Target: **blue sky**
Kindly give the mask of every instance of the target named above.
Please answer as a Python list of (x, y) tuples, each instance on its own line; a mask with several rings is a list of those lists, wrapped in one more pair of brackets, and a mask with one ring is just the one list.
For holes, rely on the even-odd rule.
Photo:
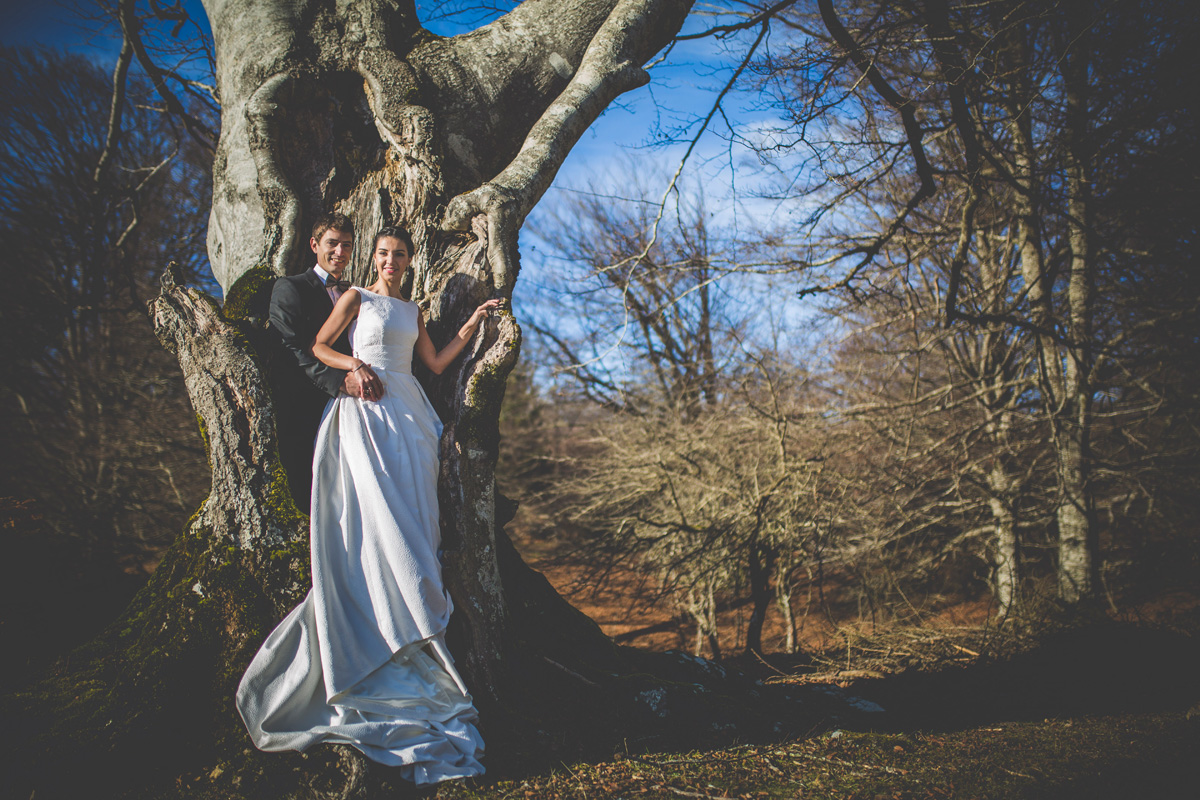
[[(607, 176), (622, 168), (632, 154), (640, 161), (649, 161), (669, 174), (682, 154), (683, 146), (648, 146), (660, 130), (677, 132), (706, 111), (734, 64), (725, 44), (710, 39), (679, 44), (666, 62), (654, 68), (652, 85), (620, 98), (582, 138), (559, 174), (558, 188), (582, 188), (593, 182), (603, 183)], [(2, 0), (6, 23), (0, 27), (0, 43), (7, 45), (42, 45), (84, 53), (107, 65), (114, 59), (120, 46), (114, 30), (98, 33), (74, 11), (77, 3), (70, 0)], [(713, 192), (715, 182), (729, 183), (728, 165), (702, 169), (704, 163), (719, 159), (725, 146), (719, 137), (709, 136), (693, 157), (693, 179), (708, 184), (710, 199), (719, 202), (722, 191)], [(430, 28), (441, 35), (453, 35), (476, 23), (478, 18), (462, 17), (428, 23)], [(200, 0), (185, 0), (184, 5), (194, 19), (205, 20)], [(746, 108), (733, 107), (735, 119), (749, 123), (753, 122)], [(693, 29), (712, 23), (710, 19), (698, 19), (688, 24)], [(736, 98), (727, 103), (727, 108), (737, 103)]]
[[(661, 195), (655, 184), (664, 191), (686, 148), (686, 142), (661, 144), (663, 132), (690, 137), (695, 121), (706, 113), (739, 60), (748, 33), (726, 42), (712, 38), (678, 43), (665, 60), (652, 68), (652, 84), (621, 97), (580, 140), (561, 169), (555, 183), (532, 218), (522, 239), (528, 267), (537, 261), (538, 242), (532, 234), (541, 215), (570, 192), (584, 190), (593, 185), (619, 196), (632, 162), (642, 175), (653, 175), (651, 194)], [(688, 191), (704, 191), (706, 207), (720, 225), (739, 229), (746, 219), (770, 220), (780, 215), (780, 208), (753, 199), (752, 191), (735, 200), (732, 188), (735, 174), (742, 193), (751, 185), (753, 169), (746, 169), (747, 153), (729, 145), (719, 118), (712, 132), (706, 134), (691, 157), (681, 185)], [(7, 24), (0, 26), (0, 43), (11, 45), (39, 44), (88, 54), (107, 66), (115, 57), (120, 44), (113, 25), (109, 34), (96, 33), (76, 14), (72, 0), (15, 1), (2, 0)], [(753, 109), (745, 96), (727, 96), (724, 106), (732, 125), (748, 128), (772, 122), (769, 114)], [(464, 31), (481, 21), (475, 16), (427, 22), (433, 31), (445, 36)], [(196, 20), (205, 20), (200, 0), (186, 0), (185, 7)], [(714, 23), (710, 16), (690, 19), (686, 30), (699, 30)]]
[[(109, 33), (98, 33), (75, 12), (76, 7), (90, 8), (100, 3), (73, 2), (69, 0), (0, 0), (0, 6), (3, 10), (4, 25), (0, 26), (0, 45), (41, 45), (72, 50), (93, 56), (102, 61), (110, 61), (116, 57), (120, 44), (115, 29)], [(193, 19), (201, 21), (207, 32), (207, 23), (200, 0), (184, 0), (183, 5)], [(112, 5), (114, 0), (99, 0), (106, 5)]]
[[(558, 265), (536, 233), (571, 194), (594, 186), (607, 194), (627, 197), (630, 168), (638, 172), (646, 191), (655, 201), (662, 197), (695, 129), (695, 122), (706, 114), (743, 54), (752, 32), (730, 40), (709, 38), (680, 42), (662, 62), (652, 68), (652, 85), (622, 96), (584, 135), (564, 163), (554, 184), (530, 218), (521, 235), (523, 289), (514, 297), (519, 315), (526, 304), (555, 306), (553, 295), (545, 295), (544, 289)], [(719, 117), (692, 154), (679, 184), (685, 192), (702, 192), (712, 229), (735, 235), (759, 224), (786, 225), (793, 208), (754, 198), (755, 165), (745, 148), (730, 144), (725, 120)], [(48, 0), (17, 3), (10, 0), (1, 0), (6, 11), (6, 25), (0, 27), (0, 43), (8, 45), (42, 44), (88, 54), (107, 66), (115, 59), (120, 43), (114, 34), (104, 35), (91, 32), (72, 10), (72, 1)], [(723, 104), (727, 121), (741, 133), (753, 136), (757, 126), (769, 126), (775, 121), (769, 112), (754, 107), (754, 98), (733, 94)], [(432, 31), (449, 36), (476, 26), (479, 19), (426, 21)], [(793, 291), (775, 292), (777, 313), (790, 318), (801, 312)], [(200, 0), (186, 0), (185, 6), (194, 19), (205, 20)], [(701, 30), (714, 23), (710, 16), (690, 19), (686, 30)], [(741, 292), (763, 282), (739, 279), (728, 288)], [(685, 140), (662, 144), (664, 132)]]
[(19, 45), (40, 44), (56, 47), (76, 48), (86, 34), (71, 21), (71, 12), (58, 2), (22, 2), (14, 0), (1, 0), (5, 22), (0, 28), (0, 43), (7, 45)]

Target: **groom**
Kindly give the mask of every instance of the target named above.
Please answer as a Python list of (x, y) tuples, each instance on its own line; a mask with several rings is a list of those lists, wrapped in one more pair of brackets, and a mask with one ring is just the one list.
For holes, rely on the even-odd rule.
[[(350, 373), (325, 365), (311, 354), (312, 342), (338, 300), (351, 284), (341, 278), (349, 263), (354, 243), (354, 229), (352, 220), (343, 214), (329, 213), (318, 218), (312, 230), (310, 246), (316, 256), (316, 265), (302, 274), (278, 278), (272, 292), (269, 315), (271, 326), (281, 337), (285, 353), (285, 363), (277, 382), (276, 413), (280, 456), (289, 481), (289, 488), (299, 510), (309, 512), (312, 475), (313, 446), (323, 410), (328, 400), (342, 392), (369, 400), (378, 400), (382, 395), (382, 383), (369, 366)], [(333, 347), (338, 351), (350, 355), (351, 349), (347, 332), (343, 332)]]

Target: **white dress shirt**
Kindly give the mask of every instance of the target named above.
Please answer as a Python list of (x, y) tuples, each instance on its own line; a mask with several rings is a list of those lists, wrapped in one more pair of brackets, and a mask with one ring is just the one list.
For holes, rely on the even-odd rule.
[[(324, 288), (331, 300), (335, 305), (344, 292), (340, 287), (327, 287)], [(316, 265), (313, 269), (324, 284), (331, 275), (320, 266)]]

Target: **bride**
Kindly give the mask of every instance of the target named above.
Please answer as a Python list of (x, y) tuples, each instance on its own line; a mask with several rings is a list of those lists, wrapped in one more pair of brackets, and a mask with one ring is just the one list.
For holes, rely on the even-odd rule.
[[(401, 297), (400, 283), (414, 253), (410, 235), (402, 229), (390, 226), (379, 231), (372, 249), (378, 280), (366, 289), (354, 287), (343, 294), (314, 341), (313, 356), (333, 367), (349, 371), (369, 366), (385, 385), (378, 402), (344, 395), (332, 399), (325, 409), (315, 447), (311, 512), (312, 590), (269, 636), (247, 669), (237, 692), (237, 706), (256, 745), (265, 751), (303, 750), (319, 742), (351, 744), (379, 763), (402, 767), (407, 778), (421, 784), (481, 774), (483, 743), (474, 724), (477, 714), (443, 639), (453, 604), (444, 588), (438, 555), (439, 533), (437, 494), (439, 420), (410, 368), (413, 355), (438, 374), (458, 356), (499, 300), (489, 300), (477, 308), (452, 341), (437, 352), (424, 326), (419, 306)], [(355, 355), (338, 354), (331, 346), (348, 326)]]

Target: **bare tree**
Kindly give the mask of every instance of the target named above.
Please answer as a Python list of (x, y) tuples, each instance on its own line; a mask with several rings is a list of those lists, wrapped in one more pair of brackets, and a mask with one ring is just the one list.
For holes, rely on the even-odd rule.
[[(962, 336), (997, 336), (1017, 344), (1021, 363), (1037, 365), (1037, 384), (1027, 394), (1050, 433), (1056, 467), (1053, 530), (1057, 539), (1059, 593), (1069, 604), (1099, 596), (1096, 466), (1106, 461), (1096, 449), (1115, 409), (1096, 410), (1097, 376), (1110, 373), (1135, 329), (1111, 326), (1105, 309), (1117, 307), (1124, 290), (1104, 277), (1129, 245), (1106, 233), (1130, 209), (1107, 205), (1109, 223), (1100, 226), (1097, 199), (1137, 182), (1126, 168), (1157, 148), (1149, 143), (1130, 148), (1120, 143), (1141, 126), (1124, 112), (1146, 109), (1117, 87), (1139, 86), (1180, 58), (1171, 27), (1195, 16), (1174, 5), (1147, 13), (1131, 4), (1068, 3), (1051, 9), (997, 0), (981, 4), (930, 2), (793, 6), (781, 13), (783, 23), (799, 33), (797, 44), (763, 61), (762, 74), (795, 124), (777, 135), (796, 139), (802, 187), (817, 192), (812, 231), (814, 288), (846, 289), (853, 298), (872, 293), (877, 274), (865, 265), (913, 264), (935, 252), (948, 263), (934, 288), (941, 298), (945, 322), (974, 328)], [(1174, 112), (1161, 103), (1144, 121), (1160, 135), (1175, 130)], [(993, 478), (998, 526), (1007, 526), (1004, 496), (1012, 482), (997, 472)], [(992, 302), (983, 302), (993, 279), (1011, 280)], [(1127, 46), (1132, 28), (1147, 48), (1133, 53)], [(930, 167), (936, 171), (937, 200), (929, 200)], [(1004, 431), (1007, 412), (996, 417), (994, 431)], [(1017, 475), (1024, 469), (1013, 465), (1002, 471)]]
[(0, 189), (0, 238), (7, 254), (3, 279), (18, 290), (5, 293), (3, 333), (10, 345), (3, 354), (3, 437), (16, 457), (3, 464), (0, 494), (39, 499), (49, 524), (62, 535), (74, 537), (92, 557), (133, 568), (162, 549), (202, 496), (206, 483), (202, 447), (174, 360), (160, 349), (144, 316), (144, 305), (163, 262), (174, 258), (194, 276), (204, 264), (201, 204), (210, 192), (207, 155), (181, 134), (144, 82), (117, 80), (83, 57), (5, 48), (0, 55), (10, 79), (3, 88), (1, 167), (7, 179)]
[[(877, 268), (873, 292), (844, 301), (837, 314), (851, 329), (833, 369), (846, 414), (862, 423), (861, 437), (878, 442), (860, 479), (878, 484), (872, 494), (886, 499), (875, 520), (890, 548), (903, 538), (925, 539), (917, 558), (893, 566), (897, 573), (928, 574), (935, 565), (965, 551), (987, 562), (999, 615), (1015, 612), (1022, 603), (1021, 538), (1048, 519), (1042, 483), (1052, 479), (1046, 469), (1045, 424), (1035, 400), (1036, 368), (1027, 337), (1002, 325), (945, 328), (939, 320), (949, 268), (944, 239), (908, 233), (896, 239), (906, 248), (891, 268)], [(983, 310), (1011, 302), (1014, 261), (996, 256), (1003, 248), (986, 246), (1004, 238), (1001, 230), (980, 231), (961, 302), (967, 307)]]
[(805, 391), (805, 371), (775, 353), (780, 342), (765, 342), (779, 325), (769, 283), (748, 277), (760, 252), (712, 230), (702, 199), (684, 196), (662, 210), (631, 171), (620, 198), (597, 189), (577, 193), (538, 231), (547, 245), (538, 250), (556, 268), (542, 300), (548, 315), (589, 321), (579, 329), (551, 319), (533, 325), (564, 389), (597, 406), (581, 427), (589, 433), (568, 477), (556, 487), (556, 511), (569, 527), (587, 532), (580, 554), (598, 583), (617, 564), (642, 575), (696, 627), (694, 652), (718, 658), (725, 652), (717, 624), (718, 609), (746, 602), (751, 606), (744, 647), (761, 655), (766, 613), (775, 601), (786, 619), (789, 650), (795, 646), (790, 603), (791, 571), (806, 560), (807, 542), (822, 517), (837, 516), (822, 453), (835, 437), (813, 434), (824, 426)]

